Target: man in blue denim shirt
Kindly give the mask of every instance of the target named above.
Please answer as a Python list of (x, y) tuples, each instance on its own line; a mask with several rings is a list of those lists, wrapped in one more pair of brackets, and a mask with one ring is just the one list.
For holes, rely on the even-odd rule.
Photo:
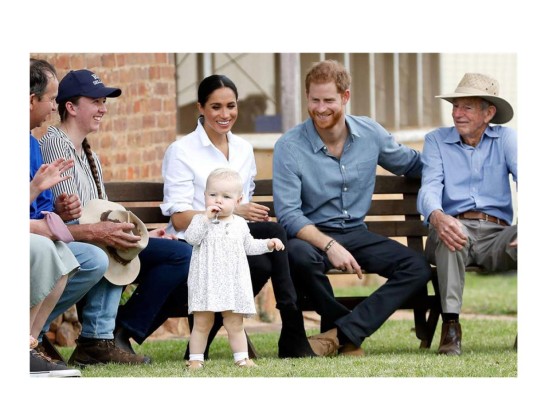
[[(429, 265), (422, 254), (417, 253), (395, 241), (368, 231), (364, 219), (370, 206), (375, 182), (376, 169), (378, 165), (398, 175), (420, 176), (422, 166), (419, 153), (397, 143), (386, 130), (370, 118), (345, 115), (345, 106), (350, 97), (350, 76), (343, 66), (335, 61), (327, 60), (314, 65), (306, 77), (306, 93), (310, 118), (283, 135), (275, 145), (273, 167), (273, 185), (275, 210), (279, 221), (287, 231), (289, 237), (288, 248), (291, 270), (296, 286), (305, 290), (322, 320), (322, 326), (327, 332), (308, 338), (313, 349), (319, 355), (339, 354), (356, 356), (363, 355), (361, 343), (379, 328), (408, 298), (426, 289), (431, 273)], [(329, 281), (325, 273), (332, 267), (362, 277), (362, 269), (388, 278), (387, 282), (364, 301), (351, 310), (336, 301)]]
[(504, 124), (513, 118), (513, 110), (510, 104), (499, 96), (499, 83), (494, 79), (484, 74), (466, 73), (453, 94), (436, 96), (453, 103), (452, 114), (455, 127), (440, 128), (426, 135), (422, 158), (424, 166), (422, 185), (418, 198), (418, 210), (429, 224), (430, 231), (426, 245), (426, 254), (430, 262), (437, 266), (443, 321), (439, 354), (460, 355), (462, 334), (459, 318), (464, 288), (465, 266), (472, 264), (480, 265), (488, 272), (517, 269), (517, 226), (512, 226), (513, 212), (509, 174), (517, 182), (517, 138), (514, 129), (491, 124)]

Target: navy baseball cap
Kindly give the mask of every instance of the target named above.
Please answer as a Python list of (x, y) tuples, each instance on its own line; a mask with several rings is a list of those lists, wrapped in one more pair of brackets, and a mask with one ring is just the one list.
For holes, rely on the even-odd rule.
[(56, 100), (57, 104), (75, 97), (82, 96), (92, 98), (113, 97), (117, 97), (121, 95), (121, 89), (118, 88), (106, 87), (97, 75), (91, 71), (83, 69), (84, 70), (72, 70), (63, 78), (59, 84), (58, 93)]

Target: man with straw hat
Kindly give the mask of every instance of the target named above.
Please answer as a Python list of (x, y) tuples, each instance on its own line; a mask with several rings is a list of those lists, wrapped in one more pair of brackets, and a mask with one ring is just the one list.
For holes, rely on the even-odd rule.
[(429, 233), (426, 245), (426, 255), (431, 263), (437, 266), (443, 320), (439, 354), (460, 355), (462, 335), (459, 319), (464, 288), (465, 266), (475, 264), (481, 266), (487, 273), (517, 269), (517, 225), (511, 226), (513, 215), (512, 197), (509, 173), (517, 183), (517, 139), (515, 130), (499, 125), (507, 123), (513, 116), (513, 107), (499, 95), (499, 84), (493, 77), (477, 73), (466, 73), (454, 93), (437, 96), (451, 103), (454, 127), (442, 127), (426, 135), (422, 156), (423, 168), (422, 186), (418, 198), (418, 209), (429, 225)]

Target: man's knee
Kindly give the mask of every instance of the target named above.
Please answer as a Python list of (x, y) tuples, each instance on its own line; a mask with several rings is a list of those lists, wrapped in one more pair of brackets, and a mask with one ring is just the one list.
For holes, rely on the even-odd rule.
[(185, 265), (187, 269), (190, 262), (192, 252), (192, 246), (182, 242), (178, 241), (172, 241), (166, 244), (166, 250), (168, 253), (168, 259), (181, 266)]
[(413, 271), (415, 271), (417, 275), (429, 279), (431, 276), (431, 266), (428, 260), (425, 255), (415, 251), (411, 251), (410, 261), (409, 263)]
[(109, 259), (107, 255), (103, 250), (96, 246), (92, 246), (85, 251), (88, 253), (81, 258), (85, 261), (80, 262), (80, 270), (78, 273), (82, 272), (91, 274), (91, 275), (97, 283), (104, 275), (107, 270), (109, 263)]
[(432, 271), (431, 266), (427, 260), (424, 256), (420, 254), (416, 254), (416, 255), (413, 261), (413, 267), (418, 277), (420, 282), (425, 284), (431, 279), (432, 275)]

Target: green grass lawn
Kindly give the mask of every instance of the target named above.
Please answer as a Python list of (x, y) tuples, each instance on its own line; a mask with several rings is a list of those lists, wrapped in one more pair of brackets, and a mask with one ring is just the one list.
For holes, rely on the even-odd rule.
[[(277, 359), (277, 345), (278, 333), (250, 334), (260, 357), (256, 362), (259, 368), (240, 370), (233, 365), (231, 352), (225, 336), (217, 337), (211, 347), (210, 357), (203, 370), (191, 372), (185, 369), (183, 357), (188, 339), (149, 341), (140, 346), (134, 346), (137, 351), (152, 358), (152, 364), (144, 366), (111, 365), (86, 367), (82, 372), (84, 377), (517, 377), (517, 352), (512, 349), (517, 332), (517, 321), (513, 318), (463, 318), (463, 354), (459, 357), (448, 357), (435, 355), (440, 335), (440, 323), (437, 329), (431, 350), (418, 350), (419, 341), (413, 331), (414, 324), (412, 320), (389, 320), (373, 335), (364, 342), (366, 356), (362, 358), (337, 357), (302, 359)], [(475, 274), (467, 274), (464, 304), (465, 314), (516, 315), (517, 305), (516, 275), (504, 275), (486, 276)], [(357, 294), (367, 290), (371, 292), (375, 287), (357, 288)], [(68, 357), (73, 349), (62, 348), (63, 355)], [(316, 330), (310, 330), (307, 334), (315, 334)], [(347, 294), (354, 294), (351, 289)]]
[[(251, 334), (251, 338), (261, 357), (255, 361), (259, 367), (251, 369), (239, 369), (233, 365), (231, 352), (225, 337), (217, 337), (213, 343), (210, 352), (210, 357), (203, 370), (191, 372), (185, 369), (183, 357), (187, 341), (183, 339), (147, 342), (141, 346), (135, 346), (137, 351), (152, 358), (152, 364), (144, 366), (134, 366), (112, 365), (88, 367), (83, 370), (83, 377), (517, 377), (517, 353), (512, 348), (516, 332), (516, 321), (467, 320), (463, 325), (463, 355), (459, 357), (436, 356), (436, 342), (430, 350), (418, 350), (418, 341), (412, 331), (413, 323), (409, 321), (386, 321), (381, 329), (365, 341), (364, 348), (367, 356), (360, 358), (338, 357), (303, 359), (277, 359), (277, 333)], [(72, 349), (63, 349), (65, 355), (69, 355)]]

